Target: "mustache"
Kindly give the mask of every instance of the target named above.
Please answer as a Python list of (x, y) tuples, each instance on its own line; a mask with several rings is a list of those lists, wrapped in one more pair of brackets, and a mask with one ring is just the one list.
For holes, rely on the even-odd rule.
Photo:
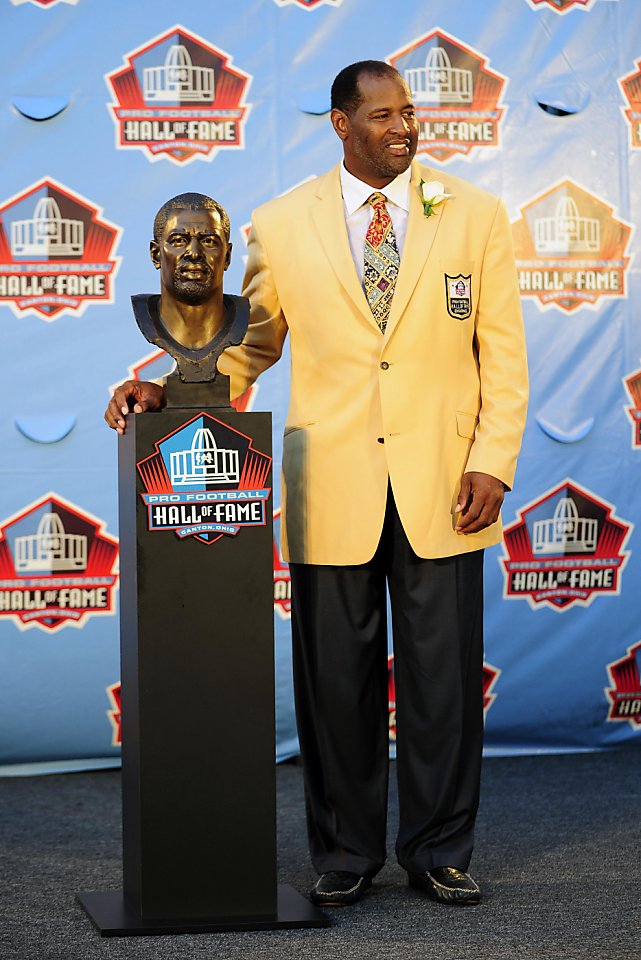
[(176, 268), (176, 274), (181, 275), (196, 268), (208, 277), (212, 274), (212, 270), (204, 258), (195, 257), (179, 263)]

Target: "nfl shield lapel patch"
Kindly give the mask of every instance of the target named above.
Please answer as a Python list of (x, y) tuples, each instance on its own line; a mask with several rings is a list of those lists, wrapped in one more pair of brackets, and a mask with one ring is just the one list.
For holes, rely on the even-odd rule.
[(464, 320), (470, 317), (471, 313), (472, 296), (471, 291), (471, 275), (465, 276), (461, 274), (457, 276), (451, 276), (445, 273), (446, 298), (447, 312), (454, 318), (460, 320)]

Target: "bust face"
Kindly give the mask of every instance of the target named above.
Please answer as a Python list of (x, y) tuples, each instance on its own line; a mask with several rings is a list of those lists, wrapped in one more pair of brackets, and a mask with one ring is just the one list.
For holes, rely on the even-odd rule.
[(161, 287), (177, 301), (190, 304), (202, 304), (215, 297), (218, 292), (222, 292), (223, 276), (230, 262), (232, 245), (226, 238), (219, 214), (216, 210), (201, 210), (179, 209), (172, 212), (168, 218), (160, 241), (151, 241), (150, 248), (152, 261), (161, 274)]

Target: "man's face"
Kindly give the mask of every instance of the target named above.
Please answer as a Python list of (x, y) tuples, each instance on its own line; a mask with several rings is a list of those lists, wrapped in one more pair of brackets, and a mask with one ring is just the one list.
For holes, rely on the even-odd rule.
[(222, 290), (223, 275), (230, 262), (232, 244), (226, 239), (219, 213), (215, 210), (198, 210), (180, 209), (172, 212), (168, 218), (160, 241), (151, 241), (150, 252), (155, 266), (161, 271), (161, 286), (181, 302), (192, 304), (200, 304), (213, 297), (217, 290)]
[(413, 105), (408, 87), (400, 77), (380, 77), (365, 73), (359, 77), (359, 89), (363, 99), (359, 107), (350, 115), (338, 110), (332, 110), (332, 122), (337, 133), (343, 142), (345, 165), (354, 176), (375, 187), (382, 187), (408, 168), (416, 152), (418, 137), (418, 126)]

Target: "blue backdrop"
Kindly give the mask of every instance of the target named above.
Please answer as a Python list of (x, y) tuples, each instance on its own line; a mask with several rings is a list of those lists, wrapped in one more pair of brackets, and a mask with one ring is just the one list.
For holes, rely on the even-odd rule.
[[(341, 154), (327, 115), (330, 82), (341, 67), (360, 58), (388, 59), (404, 74), (414, 94), (420, 125), (419, 159), (501, 194), (512, 217), (531, 367), (532, 401), (516, 485), (505, 504), (506, 542), (486, 554), (486, 742), (489, 753), (595, 749), (641, 742), (640, 499), (635, 495), (641, 460), (641, 353), (639, 240), (634, 227), (641, 209), (641, 7), (637, 0), (410, 0), (391, 9), (383, 0), (193, 0), (186, 9), (166, 0), (0, 0), (3, 172), (0, 190), (0, 310), (5, 348), (0, 484), (0, 760), (1, 771), (119, 762), (119, 701), (116, 440), (101, 420), (112, 386), (130, 376), (155, 377), (169, 364), (143, 340), (131, 315), (130, 295), (158, 289), (147, 251), (154, 213), (166, 198), (190, 189), (221, 199), (231, 216), (234, 253), (226, 289), (240, 291), (251, 208), (332, 166)], [(274, 550), (278, 757), (297, 751), (291, 687), (288, 571)], [(242, 402), (246, 409), (273, 409), (277, 467), (287, 400), (286, 358)], [(394, 688), (390, 660), (390, 737), (394, 736)]]

